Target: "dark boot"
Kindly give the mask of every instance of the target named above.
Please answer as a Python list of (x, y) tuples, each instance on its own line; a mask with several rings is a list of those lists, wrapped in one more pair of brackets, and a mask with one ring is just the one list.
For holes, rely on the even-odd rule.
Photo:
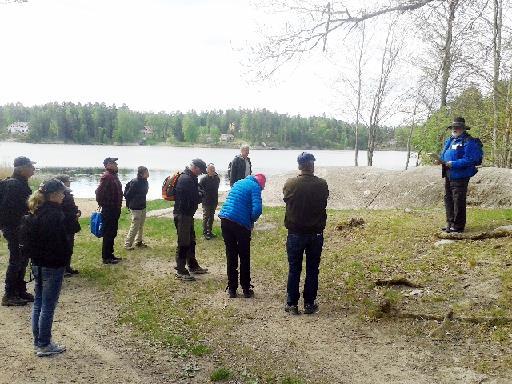
[(17, 296), (5, 295), (4, 295), (2, 299), (1, 305), (4, 306), (23, 306), (27, 304), (27, 301)]

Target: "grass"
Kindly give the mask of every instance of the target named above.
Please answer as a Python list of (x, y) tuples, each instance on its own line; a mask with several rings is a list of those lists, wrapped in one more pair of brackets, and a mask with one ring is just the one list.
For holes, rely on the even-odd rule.
[[(480, 316), (502, 318), (512, 318), (512, 269), (506, 266), (512, 259), (510, 238), (458, 242), (454, 245), (435, 247), (437, 229), (443, 222), (443, 212), (437, 209), (406, 212), (398, 210), (368, 211), (329, 211), (321, 268), (319, 298), (324, 313), (347, 311), (363, 322), (372, 321), (380, 317), (378, 301), (386, 298), (394, 308), (407, 312), (443, 315), (452, 307), (456, 316)], [(236, 338), (234, 331), (241, 321), (237, 308), (228, 305), (221, 310), (209, 304), (212, 296), (224, 293), (225, 277), (213, 277), (193, 285), (185, 285), (173, 278), (176, 235), (171, 219), (148, 218), (144, 233), (152, 249), (127, 253), (122, 246), (129, 223), (129, 214), (123, 210), (120, 221), (120, 233), (116, 241), (116, 250), (127, 260), (114, 267), (106, 267), (100, 263), (101, 241), (89, 235), (87, 219), (82, 220), (83, 231), (76, 238), (74, 264), (91, 283), (112, 292), (120, 309), (120, 322), (130, 326), (142, 337), (168, 348), (172, 354), (188, 359), (214, 359), (223, 365), (210, 373), (211, 381), (236, 380), (246, 383), (269, 383), (284, 384), (312, 382), (307, 373), (302, 377), (286, 363), (286, 357), (274, 357), (261, 366), (266, 354), (255, 355), (253, 349), (235, 345), (232, 352), (247, 361), (245, 368), (233, 365), (220, 344), (231, 345)], [(271, 231), (254, 231), (251, 247), (251, 267), (254, 274), (281, 295), (288, 268), (285, 251), (286, 230), (282, 225), (285, 210), (281, 208), (265, 208), (262, 220), (277, 227)], [(460, 333), (481, 342), (505, 347), (511, 343), (511, 325), (498, 322), (491, 326), (474, 327), (460, 324)], [(484, 230), (512, 223), (512, 209), (492, 210), (471, 208), (468, 212), (468, 226), (470, 230)], [(198, 239), (197, 252), (199, 260), (206, 265), (225, 267), (224, 242), (219, 238), (208, 242)], [(401, 290), (390, 287), (375, 288), (376, 279), (387, 279), (402, 277), (428, 288), (428, 292), (418, 296), (408, 296)], [(493, 356), (478, 356), (478, 362), (471, 360), (466, 363), (481, 372), (512, 368), (512, 359), (495, 360)], [(365, 226), (342, 231), (335, 230), (336, 225), (352, 217), (363, 217)], [(148, 209), (169, 208), (168, 202), (151, 201)], [(201, 223), (196, 221), (196, 233), (201, 233)], [(411, 335), (422, 331), (410, 326)], [(214, 232), (220, 236), (220, 229), (216, 225)]]

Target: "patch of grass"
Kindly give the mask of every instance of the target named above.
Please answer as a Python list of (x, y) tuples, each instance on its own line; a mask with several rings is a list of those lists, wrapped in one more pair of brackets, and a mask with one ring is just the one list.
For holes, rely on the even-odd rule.
[(222, 367), (221, 367), (212, 372), (210, 376), (210, 380), (213, 382), (225, 381), (230, 379), (232, 376), (232, 374), (230, 370), (226, 368)]

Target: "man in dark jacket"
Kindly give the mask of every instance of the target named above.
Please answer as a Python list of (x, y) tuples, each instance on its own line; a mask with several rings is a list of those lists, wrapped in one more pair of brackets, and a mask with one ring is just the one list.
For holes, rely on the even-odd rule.
[(300, 278), (302, 267), (303, 254), (306, 253), (306, 275), (303, 295), (304, 299), (304, 313), (311, 314), (318, 310), (316, 299), (318, 287), (318, 279), (320, 259), (323, 245), (323, 234), (327, 218), (326, 209), (329, 192), (326, 181), (314, 175), (314, 155), (304, 152), (298, 156), (299, 176), (287, 180), (283, 189), (284, 199), (286, 204), (285, 225), (288, 230), (287, 249), (289, 268), (287, 291), (287, 303), (284, 311), (294, 314), (299, 314), (298, 307)]
[(248, 145), (241, 145), (241, 154), (236, 156), (230, 164), (229, 171), (230, 187), (237, 181), (243, 179), (248, 176), (252, 174), (252, 166), (250, 158), (248, 156), (250, 150)]
[(118, 229), (118, 223), (121, 211), (123, 196), (123, 192), (121, 183), (118, 177), (118, 167), (117, 162), (118, 158), (106, 158), (103, 163), (105, 168), (105, 171), (100, 180), (100, 184), (96, 190), (96, 200), (101, 208), (103, 219), (103, 229), (102, 258), (104, 264), (116, 264), (122, 259), (114, 256), (114, 242)]
[(482, 145), (479, 139), (474, 138), (466, 132), (471, 128), (465, 125), (465, 119), (458, 116), (448, 128), (452, 130), (451, 136), (446, 140), (437, 164), (442, 164), (443, 170), (442, 174), (445, 179), (445, 195), (444, 199), (446, 214), (446, 227), (441, 229), (446, 232), (463, 232), (466, 224), (466, 200), (469, 180), (478, 172), (476, 165), (480, 165), (483, 157)]
[[(198, 181), (198, 175), (206, 173), (206, 165), (204, 161), (200, 159), (194, 159), (189, 166), (181, 174), (176, 184), (175, 191), (175, 201), (173, 213), (175, 226), (177, 231), (176, 271), (176, 278), (186, 281), (191, 281), (196, 280), (190, 274), (190, 272), (197, 274), (207, 273), (207, 269), (201, 268), (198, 263), (195, 254), (196, 240), (194, 228), (194, 216), (202, 197), (200, 193)], [(188, 271), (186, 267), (188, 264)]]
[(20, 251), (19, 246), (18, 229), (22, 217), (28, 213), (28, 207), (27, 202), (28, 198), (32, 192), (28, 184), (28, 180), (34, 173), (34, 162), (32, 162), (26, 157), (19, 157), (14, 160), (14, 170), (12, 176), (5, 180), (1, 181), (0, 188), (1, 192), (0, 211), (0, 228), (8, 244), (9, 254), (9, 261), (5, 278), (5, 293), (2, 299), (2, 306), (19, 306), (24, 305), (28, 302), (34, 301), (33, 295), (27, 292), (24, 279), (28, 260)]
[(207, 175), (201, 179), (200, 184), (203, 194), (202, 206), (203, 210), (203, 234), (206, 240), (209, 240), (216, 236), (212, 232), (212, 228), (216, 209), (218, 204), (218, 191), (220, 182), (220, 178), (216, 172), (214, 164), (210, 163), (207, 168)]
[(126, 204), (131, 213), (132, 219), (130, 228), (125, 241), (125, 248), (128, 250), (132, 250), (136, 247), (141, 248), (147, 248), (147, 244), (143, 243), (143, 229), (146, 217), (146, 198), (149, 187), (148, 182), (149, 172), (147, 168), (143, 166), (139, 166), (137, 172), (137, 177), (126, 184), (124, 196), (126, 200)]
[[(74, 236), (82, 229), (78, 220), (81, 216), (81, 212), (76, 204), (75, 205), (74, 197), (70, 189), (71, 181), (68, 175), (63, 174), (56, 176), (56, 179), (62, 182), (65, 186), (67, 188), (64, 193), (64, 198), (61, 207), (64, 214), (64, 221), (67, 238), (70, 246), (71, 252), (73, 252), (74, 246)], [(66, 266), (65, 276), (69, 276), (80, 273), (76, 269), (72, 268), (70, 264)]]

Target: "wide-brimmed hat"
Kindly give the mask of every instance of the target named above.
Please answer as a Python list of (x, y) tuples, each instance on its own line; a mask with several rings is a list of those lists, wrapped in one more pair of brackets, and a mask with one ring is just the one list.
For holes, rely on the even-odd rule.
[(455, 117), (451, 125), (447, 127), (447, 129), (462, 128), (466, 129), (464, 130), (468, 130), (471, 128), (465, 124), (465, 119), (462, 117)]

